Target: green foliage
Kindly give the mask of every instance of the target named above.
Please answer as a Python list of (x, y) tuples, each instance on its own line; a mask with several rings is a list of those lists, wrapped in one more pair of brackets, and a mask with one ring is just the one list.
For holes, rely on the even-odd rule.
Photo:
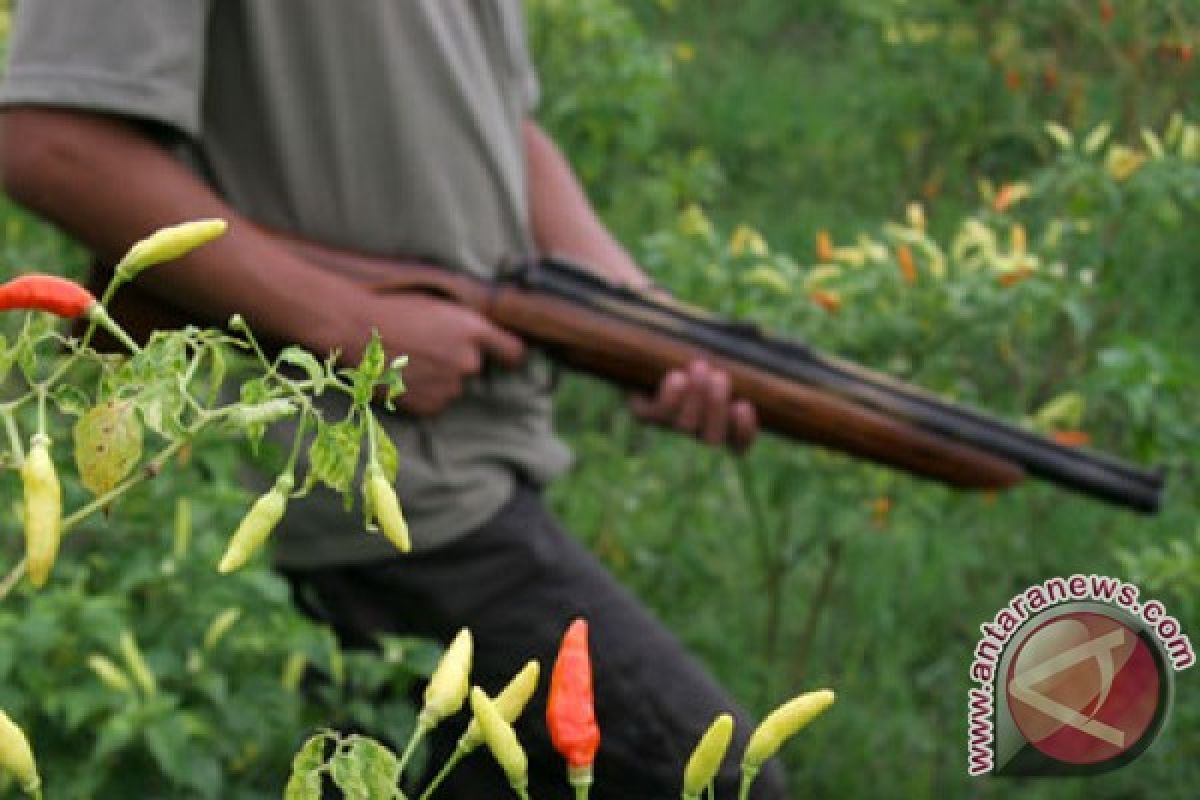
[[(376, 391), (394, 393), (401, 384), (376, 344), (358, 368), (335, 368), (292, 350), (268, 359), (240, 318), (230, 321), (231, 333), (193, 328), (157, 332), (125, 356), (98, 353), (90, 347), (95, 323), (78, 336), (64, 336), (48, 313), (6, 314), (20, 325), (0, 343), (0, 363), (14, 369), (0, 377), (0, 421), (4, 423), (0, 499), (3, 529), (19, 531), (21, 486), (14, 473), (24, 457), (23, 432), (50, 432), (65, 492), (61, 535), (71, 534), (47, 589), (34, 591), (23, 578), (20, 537), (7, 537), (0, 550), (0, 599), (0, 704), (16, 716), (31, 736), (49, 796), (100, 798), (137, 796), (277, 797), (290, 756), (304, 731), (319, 725), (357, 726), (386, 733), (410, 728), (415, 717), (405, 695), (414, 676), (427, 672), (431, 646), (404, 640), (382, 640), (380, 653), (342, 653), (332, 633), (302, 618), (293, 607), (287, 585), (259, 563), (224, 578), (213, 569), (248, 502), (236, 481), (241, 451), (217, 435), (242, 432), (254, 442), (278, 419), (299, 415), (303, 418), (282, 471), (288, 474), (308, 443), (313, 479), (350, 495), (361, 439), (370, 425), (375, 446), (394, 471), (396, 455), (369, 409)], [(316, 392), (340, 391), (355, 399), (348, 419), (327, 424), (311, 401)], [(379, 779), (371, 745), (359, 745), (349, 753), (371, 781)], [(241, 379), (241, 400), (227, 404), (226, 380)], [(63, 456), (74, 438), (76, 472)], [(301, 368), (298, 380), (283, 375), (284, 363)]]
[[(1200, 119), (1192, 87), (1197, 64), (1157, 50), (1162, 43), (1194, 43), (1195, 15), (1182, 4), (1115, 3), (1116, 19), (1104, 25), (1094, 3), (913, 3), (867, 0), (810, 3), (631, 0), (643, 31), (629, 34), (630, 49), (656, 45), (674, 58), (673, 88), (661, 91), (652, 154), (706, 150), (722, 191), (673, 192), (673, 174), (659, 154), (646, 159), (641, 182), (620, 181), (619, 207), (603, 206), (611, 220), (643, 193), (676, 198), (670, 217), (648, 214), (623, 232), (655, 279), (683, 299), (775, 329), (1045, 432), (1080, 428), (1097, 447), (1168, 468), (1171, 490), (1158, 518), (1139, 517), (1036, 484), (996, 497), (961, 494), (815, 450), (767, 440), (736, 462), (670, 434), (639, 428), (623, 411), (620, 397), (577, 378), (565, 382), (558, 416), (578, 455), (576, 473), (554, 491), (555, 505), (598, 555), (704, 657), (741, 701), (760, 711), (769, 697), (825, 683), (844, 697), (839, 714), (796, 750), (793, 791), (816, 796), (879, 796), (878, 775), (888, 775), (888, 796), (1094, 796), (1094, 783), (968, 783), (964, 767), (967, 670), (978, 629), (1013, 593), (1052, 574), (1094, 571), (1138, 580), (1192, 631), (1199, 625), (1190, 573), (1200, 495), (1194, 461), (1200, 442), (1196, 412), (1199, 281), (1195, 273), (1197, 158), (1183, 132)], [(1136, 796), (1151, 784), (1159, 796), (1190, 797), (1197, 753), (1192, 675), (1180, 675), (1180, 703), (1165, 736), (1141, 760), (1111, 776), (1107, 796)], [(567, 73), (560, 51), (592, 60), (568, 14), (539, 3), (564, 44), (538, 54), (547, 87)], [(1045, 129), (1047, 120), (1065, 125), (1073, 140), (1065, 148)], [(834, 255), (814, 253), (812, 241), (827, 230)], [(899, 260), (906, 245), (917, 273), (909, 284)], [(923, 205), (924, 231), (905, 209), (914, 199)], [(572, 63), (569, 75), (587, 76), (590, 68)]]
[[(683, 298), (781, 331), (1044, 431), (1083, 429), (1097, 446), (1169, 468), (1171, 492), (1159, 518), (1139, 518), (1039, 485), (995, 497), (960, 494), (822, 452), (767, 439), (740, 461), (631, 422), (617, 394), (571, 377), (560, 394), (559, 421), (579, 456), (575, 474), (555, 488), (553, 502), (596, 553), (699, 653), (744, 704), (762, 712), (770, 698), (829, 683), (844, 697), (838, 713), (796, 747), (789, 767), (798, 796), (1133, 797), (1191, 797), (1200, 756), (1193, 673), (1179, 675), (1178, 703), (1163, 738), (1138, 761), (1098, 783), (968, 783), (964, 767), (966, 670), (980, 624), (1016, 591), (1054, 574), (1092, 571), (1124, 576), (1164, 602), (1189, 633), (1199, 629), (1200, 484), (1196, 470), (1200, 279), (1191, 267), (1200, 248), (1196, 126), (1196, 10), (1185, 2), (1115, 1), (1110, 21), (1091, 0), (998, 2), (626, 0), (525, 0), (542, 81), (541, 118), (579, 169), (599, 208), (659, 281)], [(412, 710), (392, 698), (433, 660), (422, 644), (390, 641), (379, 656), (348, 654), (290, 609), (285, 586), (258, 564), (219, 580), (210, 569), (247, 499), (235, 483), (239, 449), (202, 438), (186, 467), (171, 466), (71, 537), (48, 592), (16, 591), (0, 609), (0, 704), (29, 727), (52, 796), (278, 796), (290, 755), (311, 728), (354, 719), (373, 731), (409, 731)], [(298, 755), (288, 797), (313, 797), (313, 775), (358, 788), (387, 757), (354, 739), (320, 735)], [(81, 253), (0, 199), (0, 264), (54, 264), (79, 275)], [(156, 369), (127, 369), (108, 389), (133, 381), (151, 442), (178, 430), (188, 411)], [(354, 468), (342, 450), (356, 448), (374, 421), (356, 416), (320, 427), (311, 456), (317, 478), (348, 488)], [(155, 676), (155, 694), (138, 687), (119, 645), (130, 630)], [(48, 398), (70, 420), (107, 395), (86, 384)], [(322, 392), (331, 369), (298, 350), (280, 356)], [(161, 366), (188, 364), (189, 350), (161, 341), (145, 356)], [(265, 380), (245, 385), (243, 401), (256, 407), (287, 397)], [(0, 520), (14, 529), (15, 481), (0, 472)], [(181, 497), (193, 501), (195, 536), (169, 518)], [(307, 665), (326, 675), (309, 701), (295, 691)], [(28, 354), (10, 364), (12, 376), (38, 373)], [(69, 473), (64, 481), (69, 506), (87, 496)], [(266, 419), (230, 423), (257, 441)], [(814, 235), (828, 230), (833, 253), (813, 254)], [(0, 548), (0, 567), (15, 562), (16, 537)], [(929, 219), (924, 229), (905, 210), (916, 199)], [(900, 246), (906, 245), (917, 275), (906, 281)], [(0, 320), (0, 330), (11, 344), (21, 326)], [(385, 469), (396, 460), (380, 443)]]

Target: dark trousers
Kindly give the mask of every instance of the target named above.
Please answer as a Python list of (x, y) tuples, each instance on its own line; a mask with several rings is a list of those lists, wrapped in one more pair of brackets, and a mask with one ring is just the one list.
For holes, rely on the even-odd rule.
[[(745, 715), (688, 654), (551, 516), (536, 491), (522, 486), (499, 514), (477, 531), (445, 547), (368, 565), (287, 572), (303, 608), (334, 628), (346, 646), (370, 646), (376, 632), (429, 636), (446, 643), (462, 627), (470, 627), (476, 647), (471, 681), (493, 695), (532, 657), (543, 667), (540, 689), (515, 728), (529, 756), (530, 795), (537, 800), (570, 799), (563, 760), (552, 750), (545, 724), (546, 691), (560, 636), (575, 616), (588, 619), (594, 676), (596, 712), (602, 735), (591, 796), (596, 800), (662, 800), (679, 797), (683, 768), (694, 744), (717, 714), (730, 710), (738, 719), (737, 733), (718, 785), (719, 796), (736, 797), (737, 763), (751, 726)], [(435, 795), (443, 799), (484, 800), (512, 796), (501, 772), (483, 747), (460, 764)], [(439, 768), (464, 728), (467, 710), (441, 725), (431, 739), (433, 769)], [(759, 775), (755, 800), (780, 800), (786, 796), (781, 770), (772, 764)]]

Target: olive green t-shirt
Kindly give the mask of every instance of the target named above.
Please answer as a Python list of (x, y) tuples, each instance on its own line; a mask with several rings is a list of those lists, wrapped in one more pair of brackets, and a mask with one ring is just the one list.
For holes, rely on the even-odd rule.
[[(522, 135), (523, 118), (536, 101), (537, 82), (527, 54), (520, 0), (76, 0), (25, 0), (18, 2), (6, 78), (0, 90), (0, 106), (42, 105), (111, 113), (155, 123), (179, 134), (179, 156), (249, 219), (328, 244), (385, 256), (427, 257), (482, 277), (492, 276), (500, 264), (532, 252)], [(485, 370), (443, 414), (423, 419), (379, 410), (400, 451), (401, 469), (397, 485), (417, 547), (429, 547), (469, 532), (499, 510), (520, 478), (541, 484), (566, 468), (570, 455), (551, 430), (549, 394), (536, 357), (519, 371)], [(275, 553), (281, 564), (298, 567), (367, 561), (395, 554), (384, 538), (363, 533), (361, 515), (344, 513), (339, 499), (323, 490), (291, 506)], [(337, 420), (345, 409), (330, 399), (325, 413)], [(121, 202), (121, 186), (113, 186), (113, 203)]]

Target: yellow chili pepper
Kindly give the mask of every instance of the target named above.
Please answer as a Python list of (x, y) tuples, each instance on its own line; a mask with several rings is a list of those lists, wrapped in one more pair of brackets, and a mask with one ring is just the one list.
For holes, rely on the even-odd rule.
[(262, 545), (282, 518), (286, 509), (287, 499), (294, 485), (291, 473), (283, 473), (276, 481), (275, 485), (258, 499), (247, 513), (230, 539), (224, 554), (217, 568), (220, 573), (226, 574), (242, 567)]
[(30, 449), (20, 469), (24, 493), (26, 556), (28, 574), (33, 585), (40, 588), (46, 583), (58, 552), (61, 534), (61, 490), (53, 462), (49, 454), (50, 438), (40, 433), (32, 436)]
[[(540, 673), (540, 666), (536, 660), (530, 660), (510, 681), (500, 693), (491, 702), (503, 720), (510, 724), (514, 723), (524, 710), (537, 686)], [(473, 718), (458, 743), (458, 749), (468, 754), (484, 742), (484, 736), (478, 721)]]
[(31, 794), (38, 792), (41, 782), (31, 748), (25, 734), (8, 716), (5, 712), (0, 711), (0, 768), (14, 776), (25, 792)]
[(212, 651), (228, 631), (240, 618), (242, 611), (239, 607), (232, 607), (224, 610), (215, 616), (206, 631), (203, 640), (204, 651)]
[(823, 689), (798, 696), (770, 713), (760, 724), (752, 734), (743, 757), (743, 768), (757, 769), (777, 752), (786, 740), (795, 735), (834, 702), (836, 696), (832, 690)]
[(370, 514), (375, 518), (385, 536), (404, 554), (412, 549), (408, 528), (398, 501), (394, 487), (384, 474), (381, 466), (376, 462), (372, 462), (367, 469), (365, 492)]
[(87, 658), (87, 665), (105, 686), (116, 691), (124, 693), (133, 693), (133, 686), (129, 678), (121, 668), (106, 656), (94, 652)]
[(443, 655), (431, 678), (424, 695), (424, 705), (418, 717), (418, 725), (428, 730), (434, 728), (441, 720), (454, 714), (461, 708), (466, 700), (469, 688), (469, 675), (472, 661), (473, 641), (470, 631), (464, 627), (457, 635)]
[(303, 652), (294, 651), (290, 653), (284, 665), (281, 676), (281, 685), (287, 692), (294, 692), (299, 688), (308, 665), (308, 659)]
[(682, 797), (686, 800), (698, 800), (701, 793), (716, 777), (729, 746), (734, 728), (734, 718), (729, 714), (722, 714), (716, 718), (701, 738), (688, 761), (685, 770)]
[(121, 653), (128, 668), (138, 686), (148, 695), (154, 695), (157, 691), (157, 683), (156, 678), (145, 659), (132, 632), (126, 630), (121, 633), (119, 643)]
[(494, 757), (505, 773), (511, 787), (519, 793), (527, 787), (527, 757), (511, 725), (504, 720), (492, 702), (480, 688), (474, 687), (471, 691), (471, 706), (474, 718), (479, 724), (483, 737)]
[(196, 248), (224, 234), (228, 226), (224, 219), (203, 219), (163, 228), (134, 244), (120, 261), (115, 270), (121, 281), (129, 280), (145, 269), (161, 263), (179, 258)]

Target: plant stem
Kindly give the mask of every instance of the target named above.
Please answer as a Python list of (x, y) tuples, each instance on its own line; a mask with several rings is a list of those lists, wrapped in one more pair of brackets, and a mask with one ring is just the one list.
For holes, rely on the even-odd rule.
[(839, 568), (845, 543), (837, 537), (830, 539), (826, 545), (826, 563), (803, 624), (793, 660), (793, 681), (797, 684), (801, 683), (818, 626), (830, 600), (835, 577)]
[(416, 724), (400, 759), (398, 773), (402, 775), (407, 764), (414, 753), (418, 744), (430, 730), (430, 726), (419, 719)]
[(741, 768), (741, 778), (739, 787), (738, 800), (748, 800), (750, 789), (756, 776), (758, 771), (758, 767), (751, 767), (743, 764)]
[(420, 796), (418, 800), (428, 800), (452, 770), (467, 754), (468, 751), (463, 750), (459, 745), (446, 761), (440, 770)]
[(7, 407), (0, 414), (3, 418), (4, 423), (7, 434), (10, 441), (10, 446), (20, 462), (23, 462), (25, 456), (23, 447), (13, 414)]

